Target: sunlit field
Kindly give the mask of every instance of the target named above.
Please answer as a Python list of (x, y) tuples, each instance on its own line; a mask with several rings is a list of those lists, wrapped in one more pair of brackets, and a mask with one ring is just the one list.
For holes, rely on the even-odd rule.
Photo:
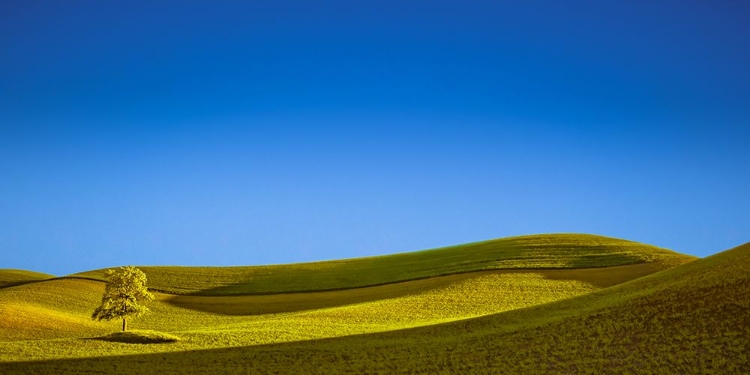
[(89, 318), (105, 287), (97, 271), (41, 281), (43, 276), (0, 289), (0, 373), (77, 373), (96, 372), (169, 373), (278, 373), (398, 372), (419, 373), (482, 371), (525, 373), (556, 372), (705, 372), (738, 373), (749, 371), (750, 283), (750, 247), (744, 246), (701, 260), (674, 252), (632, 242), (589, 235), (545, 235), (510, 238), (433, 250), (371, 258), (261, 267), (210, 268), (143, 267), (157, 300), (149, 303), (152, 313), (128, 323), (137, 338), (175, 338), (167, 343), (124, 343), (107, 339), (120, 328), (117, 322), (95, 322)]

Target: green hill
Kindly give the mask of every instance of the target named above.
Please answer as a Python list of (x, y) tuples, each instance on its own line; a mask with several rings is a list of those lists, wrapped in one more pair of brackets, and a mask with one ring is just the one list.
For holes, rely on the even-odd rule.
[[(552, 234), (513, 237), (430, 250), (384, 256), (280, 265), (243, 267), (138, 267), (148, 275), (150, 289), (176, 294), (221, 295), (263, 294), (344, 289), (385, 284), (452, 274), (485, 270), (508, 269), (565, 269), (614, 266), (647, 263), (654, 263), (661, 267), (668, 267), (683, 263), (695, 258), (668, 250), (635, 242), (601, 236), (578, 234)], [(103, 269), (71, 275), (103, 280)]]

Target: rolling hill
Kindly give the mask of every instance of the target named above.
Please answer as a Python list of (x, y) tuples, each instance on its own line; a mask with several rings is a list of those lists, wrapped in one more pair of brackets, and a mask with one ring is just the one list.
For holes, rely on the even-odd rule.
[[(136, 373), (203, 373), (218, 368), (229, 373), (275, 373), (404, 372), (408, 373), (469, 372), (532, 373), (548, 372), (591, 373), (707, 372), (738, 373), (749, 372), (750, 276), (750, 245), (745, 245), (695, 262), (691, 257), (647, 246), (642, 247), (644, 260), (617, 265), (589, 263), (587, 267), (534, 267), (533, 255), (524, 267), (454, 272), (441, 276), (409, 278), (410, 281), (378, 283), (374, 286), (301, 293), (225, 295), (212, 296), (158, 293), (151, 315), (133, 323), (139, 328), (166, 331), (184, 338), (179, 343), (151, 345), (121, 344), (92, 339), (116, 329), (117, 324), (92, 323), (87, 316), (99, 297), (104, 284), (96, 280), (64, 278), (0, 289), (0, 306), (16, 305), (0, 314), (0, 373), (112, 372), (116, 370)], [(22, 340), (9, 334), (5, 328), (23, 331), (16, 321), (8, 323), (8, 315), (18, 315), (19, 307), (73, 317), (70, 330), (38, 329)], [(608, 259), (604, 248), (592, 252), (600, 259)], [(572, 246), (564, 251), (575, 252), (575, 237), (569, 236)], [(585, 241), (579, 256), (586, 258), (587, 253)], [(548, 253), (562, 252), (550, 245)]]
[[(217, 295), (266, 294), (346, 289), (392, 283), (474, 271), (504, 269), (572, 269), (615, 266), (647, 263), (665, 267), (674, 266), (692, 258), (672, 251), (640, 243), (607, 237), (582, 234), (549, 234), (512, 237), (443, 248), (383, 256), (295, 264), (241, 267), (161, 267), (137, 266), (148, 275), (150, 289), (176, 294)], [(76, 274), (72, 276), (103, 280), (103, 270), (95, 270)]]

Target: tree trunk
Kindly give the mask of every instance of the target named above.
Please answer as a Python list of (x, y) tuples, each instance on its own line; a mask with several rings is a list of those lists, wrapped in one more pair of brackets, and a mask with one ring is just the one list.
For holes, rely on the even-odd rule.
[(122, 323), (122, 331), (125, 332), (126, 330), (126, 320), (127, 319), (123, 318)]

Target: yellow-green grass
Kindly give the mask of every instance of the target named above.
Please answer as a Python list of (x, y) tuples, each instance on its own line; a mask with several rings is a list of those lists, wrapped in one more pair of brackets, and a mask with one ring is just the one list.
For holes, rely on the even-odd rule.
[[(519, 270), (505, 270), (465, 273), (379, 286), (337, 291), (238, 296), (189, 296), (154, 293), (157, 300), (149, 304), (152, 313), (131, 322), (131, 327), (173, 332), (186, 331), (240, 344), (253, 344), (358, 333), (374, 332), (429, 324), (484, 315), (556, 300), (597, 290), (600, 283), (617, 283), (655, 271), (651, 267), (641, 264), (600, 269), (523, 271)], [(104, 283), (92, 280), (63, 278), (0, 290), (0, 303), (6, 307), (0, 315), (0, 326), (9, 329), (0, 331), (0, 341), (27, 339), (53, 339), (71, 337), (87, 337), (119, 328), (120, 322), (108, 323), (92, 322), (88, 316), (101, 298)], [(269, 333), (264, 339), (257, 335), (261, 331)], [(18, 324), (17, 316), (25, 317), (23, 324)]]
[[(402, 330), (263, 345), (217, 345), (215, 349), (193, 350), (210, 345), (210, 332), (187, 332), (187, 339), (167, 347), (175, 349), (148, 352), (121, 344), (95, 342), (91, 340), (41, 340), (22, 343), (29, 361), (0, 363), (1, 373), (72, 373), (124, 371), (134, 373), (484, 373), (706, 373), (737, 374), (750, 372), (750, 272), (750, 243), (720, 254), (576, 297), (480, 317)], [(19, 342), (0, 343), (0, 350), (5, 360), (19, 361)], [(37, 360), (46, 352), (47, 358), (79, 357), (68, 359)], [(278, 314), (278, 317), (297, 316), (308, 313)], [(494, 277), (508, 274), (487, 273)], [(252, 334), (263, 335), (260, 331), (252, 330)]]
[[(470, 278), (465, 275), (454, 282), (442, 282), (440, 287), (423, 289), (411, 286), (415, 293), (394, 298), (385, 297), (376, 301), (332, 308), (277, 314), (242, 316), (207, 313), (192, 309), (176, 307), (163, 302), (173, 296), (156, 293), (157, 301), (151, 304), (152, 314), (130, 322), (131, 327), (164, 331), (181, 336), (184, 340), (169, 347), (135, 348), (119, 345), (103, 345), (97, 340), (87, 340), (119, 328), (119, 322), (114, 322), (95, 330), (65, 331), (54, 332), (47, 326), (48, 332), (33, 330), (26, 341), (0, 342), (0, 361), (101, 356), (129, 353), (194, 350), (288, 342), (387, 331), (443, 322), (517, 308), (585, 293), (596, 289), (582, 282), (561, 280), (557, 274), (554, 279), (547, 279), (536, 273), (512, 273), (486, 272)], [(200, 299), (193, 304), (210, 304), (212, 299), (236, 298), (238, 306), (243, 298), (266, 297), (270, 296), (237, 297), (189, 297)], [(72, 284), (77, 290), (101, 289), (101, 283), (84, 280), (74, 280), (80, 283), (90, 283), (86, 288)], [(67, 300), (59, 299), (57, 305), (68, 305), (73, 298), (82, 298), (71, 290)], [(89, 304), (95, 305), (97, 295), (86, 294)], [(72, 280), (62, 280), (46, 282), (51, 284), (68, 283)], [(522, 298), (517, 297), (520, 287), (526, 291)], [(18, 327), (17, 335), (25, 328)], [(411, 283), (425, 283), (422, 279)], [(80, 314), (81, 321), (88, 315)], [(489, 303), (477, 303), (485, 299)], [(391, 288), (391, 285), (376, 288)]]
[(48, 274), (30, 271), (14, 269), (0, 269), (0, 288), (38, 281), (54, 278), (54, 276)]
[[(664, 266), (678, 265), (695, 258), (668, 250), (635, 242), (600, 236), (580, 234), (549, 234), (512, 237), (437, 249), (383, 256), (294, 264), (264, 266), (230, 267), (138, 267), (147, 274), (150, 289), (176, 294), (219, 295), (264, 294), (345, 289), (378, 285), (459, 273), (499, 269), (564, 269), (614, 266), (645, 263), (658, 263)], [(103, 280), (103, 270), (95, 270), (72, 275)]]

